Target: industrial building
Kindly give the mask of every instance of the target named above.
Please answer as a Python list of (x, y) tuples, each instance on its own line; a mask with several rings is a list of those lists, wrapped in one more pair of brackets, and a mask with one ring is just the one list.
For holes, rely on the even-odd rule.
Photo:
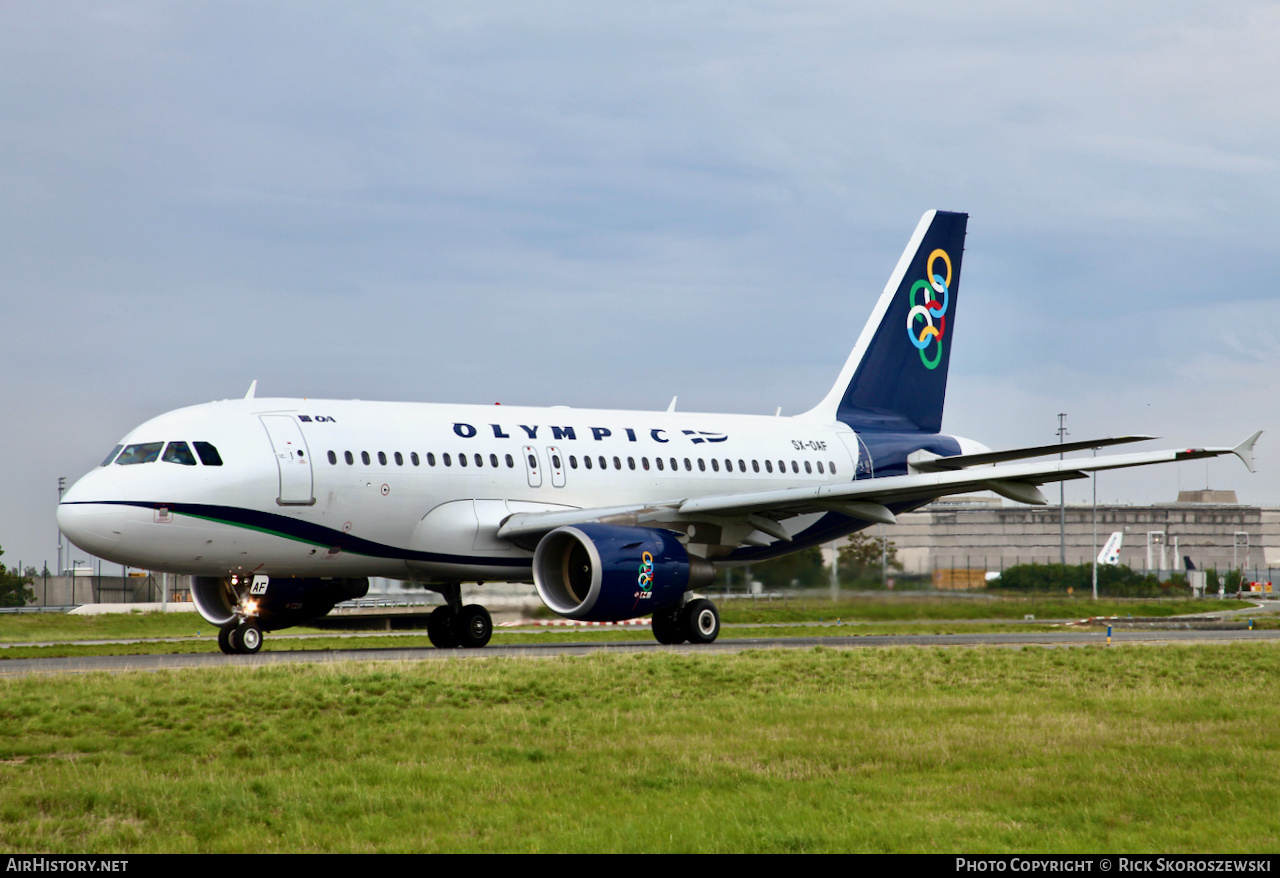
[(905, 575), (928, 574), (935, 570), (968, 568), (996, 571), (1024, 563), (1059, 563), (1061, 540), (1064, 536), (1066, 564), (1090, 563), (1112, 532), (1124, 533), (1119, 563), (1138, 570), (1167, 571), (1183, 570), (1186, 557), (1199, 569), (1246, 569), (1246, 578), (1270, 580), (1269, 568), (1280, 570), (1280, 508), (1240, 505), (1234, 491), (1183, 491), (1176, 502), (1141, 506), (1106, 504), (1065, 506), (1065, 517), (1057, 505), (1043, 507), (1009, 504), (994, 496), (942, 498), (917, 511), (898, 515), (898, 525), (869, 530), (870, 535), (884, 534), (895, 546)]

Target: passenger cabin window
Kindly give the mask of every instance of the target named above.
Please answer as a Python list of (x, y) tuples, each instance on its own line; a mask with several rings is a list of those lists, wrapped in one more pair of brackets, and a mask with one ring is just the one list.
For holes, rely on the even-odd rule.
[(411, 452), (410, 457), (412, 465), (416, 467), (420, 465), (420, 460), (417, 452)]
[(371, 461), (370, 454), (366, 451), (361, 451), (361, 458), (364, 465), (370, 465)]
[(163, 441), (152, 443), (143, 443), (126, 446), (115, 462), (119, 465), (128, 465), (153, 462), (157, 460), (164, 445)]
[(328, 453), (328, 459), (331, 465), (337, 465), (337, 457), (334, 451), (330, 450)]
[(385, 466), (387, 463), (387, 458), (384, 452), (380, 451), (377, 454), (379, 464)]
[(349, 451), (344, 451), (344, 459), (348, 465), (353, 465), (354, 461), (353, 454)]
[(116, 457), (122, 449), (124, 445), (116, 445), (103, 461), (100, 465), (105, 466), (109, 465)]
[(404, 459), (401, 453), (397, 451), (394, 454), (394, 459), (397, 466), (403, 466)]
[(195, 466), (196, 462), (195, 458), (186, 442), (170, 442), (166, 448), (162, 457), (162, 461), (189, 466)]

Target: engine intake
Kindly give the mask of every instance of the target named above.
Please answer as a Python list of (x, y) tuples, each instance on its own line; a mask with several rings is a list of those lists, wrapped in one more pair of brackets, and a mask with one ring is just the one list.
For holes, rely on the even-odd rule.
[(559, 528), (545, 535), (536, 548), (533, 564), (534, 581), (540, 597), (551, 610), (567, 618), (591, 621), (620, 621), (678, 605), (687, 589), (708, 584), (714, 579), (715, 568), (703, 559), (690, 557), (675, 535), (667, 530), (590, 523)]

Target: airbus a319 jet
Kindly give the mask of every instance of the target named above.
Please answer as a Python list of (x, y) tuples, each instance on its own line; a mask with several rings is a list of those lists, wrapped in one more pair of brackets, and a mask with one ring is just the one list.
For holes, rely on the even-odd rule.
[(77, 482), (58, 505), (58, 526), (78, 547), (105, 560), (193, 577), (193, 598), (202, 617), (218, 627), (224, 653), (255, 653), (267, 632), (322, 617), (338, 603), (366, 595), (371, 575), (416, 581), (446, 598), (428, 619), (428, 635), (437, 648), (484, 647), (493, 632), (485, 607), (461, 602), (461, 582), (531, 581), (550, 610), (574, 620), (617, 621), (651, 615), (654, 638), (665, 644), (715, 641), (721, 624), (714, 604), (694, 594), (711, 583), (718, 569), (777, 557), (883, 523), (945, 495), (986, 490), (1021, 503), (1045, 504), (1039, 486), (1102, 470), (1234, 454), (1251, 470), (1256, 433), (1235, 447), (1206, 447), (1034, 462), (1029, 459), (1151, 438), (1119, 437), (1000, 451), (941, 431), (949, 361), (955, 334), (967, 214), (930, 210), (920, 221), (831, 390), (813, 409), (792, 417), (692, 413), (645, 411), (256, 398), (211, 402), (163, 414), (130, 431), (96, 468)]

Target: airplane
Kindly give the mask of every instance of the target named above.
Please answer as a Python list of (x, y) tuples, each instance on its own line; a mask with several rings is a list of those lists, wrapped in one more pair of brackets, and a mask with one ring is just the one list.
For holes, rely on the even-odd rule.
[(698, 413), (637, 411), (271, 398), (256, 398), (256, 380), (244, 398), (185, 407), (147, 421), (125, 435), (102, 462), (65, 493), (56, 514), (62, 532), (86, 553), (129, 566), (192, 576), (192, 597), (203, 618), (219, 627), (219, 646), (225, 653), (252, 654), (261, 649), (263, 634), (319, 618), (341, 601), (362, 597), (372, 576), (414, 580), (446, 600), (427, 617), (428, 637), (437, 648), (479, 648), (489, 643), (493, 621), (483, 605), (462, 603), (461, 582), (532, 581), (543, 603), (563, 618), (613, 622), (651, 615), (653, 636), (662, 644), (713, 642), (721, 629), (716, 605), (699, 595), (722, 568), (753, 563), (830, 541), (950, 495), (985, 489), (1017, 502), (1044, 505), (1040, 486), (1102, 470), (1235, 454), (1252, 471), (1256, 433), (1235, 447), (1191, 448), (1036, 462), (1027, 459), (1150, 439), (1126, 436), (999, 451), (941, 430), (968, 214), (931, 210), (922, 217), (830, 391), (812, 410), (791, 417)]
[(1113, 532), (1097, 557), (1097, 563), (1100, 565), (1109, 565), (1113, 566), (1118, 565), (1123, 536), (1123, 532)]

